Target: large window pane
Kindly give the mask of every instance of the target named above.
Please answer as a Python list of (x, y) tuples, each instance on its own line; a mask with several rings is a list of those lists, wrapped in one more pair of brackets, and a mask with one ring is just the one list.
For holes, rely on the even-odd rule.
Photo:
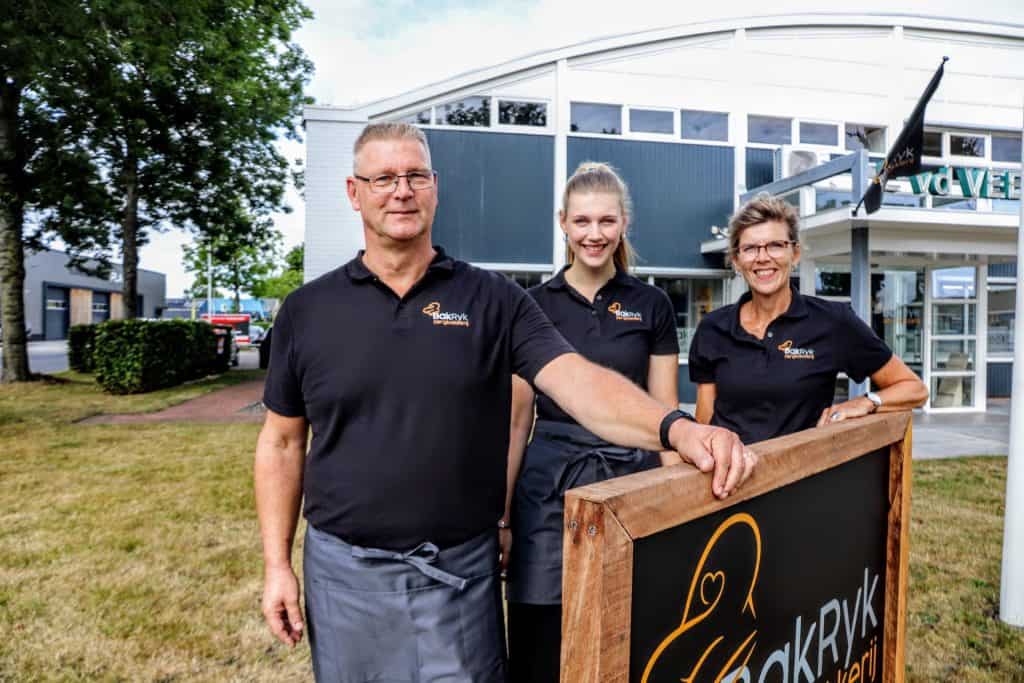
[(799, 136), (801, 144), (810, 144), (834, 146), (838, 145), (838, 126), (831, 124), (800, 122), (799, 127)]
[(426, 109), (419, 112), (401, 118), (400, 121), (406, 123), (421, 125), (426, 125), (431, 123), (431, 109)]
[(686, 139), (721, 141), (728, 141), (728, 114), (724, 113), (693, 110), (681, 110), (681, 138)]
[(756, 143), (779, 144), (790, 144), (792, 140), (791, 127), (791, 119), (751, 115), (748, 118), (748, 141)]
[(490, 97), (473, 97), (465, 98), (436, 107), (437, 123), (456, 126), (463, 126), (486, 127), (490, 126)]
[(927, 156), (932, 156), (939, 157), (943, 156), (942, 145), (942, 133), (934, 131), (924, 131), (923, 154)]
[(723, 290), (723, 281), (716, 279), (655, 278), (655, 285), (665, 290), (672, 302), (675, 312), (677, 333), (682, 357), (687, 357), (691, 339), (696, 328), (705, 315), (722, 304)]
[(845, 148), (851, 151), (866, 149), (870, 152), (883, 153), (887, 151), (885, 147), (885, 128), (880, 126), (873, 126), (857, 124), (845, 124)]
[(975, 362), (975, 341), (971, 339), (961, 339), (957, 340), (933, 340), (932, 345), (932, 356), (931, 363), (933, 371), (973, 371)]
[(1014, 335), (1014, 317), (1016, 289), (1014, 285), (992, 285), (988, 293), (988, 350), (990, 355), (1009, 355), (1013, 353)]
[(952, 304), (934, 304), (933, 309), (933, 335), (960, 335), (974, 333), (968, 332), (967, 307), (974, 304), (967, 305), (960, 303)]
[(871, 324), (873, 329), (902, 360), (915, 372), (920, 373), (922, 369), (922, 338), (925, 284), (924, 269), (912, 271), (887, 271), (871, 274), (872, 307)]
[(950, 154), (960, 156), (981, 157), (985, 157), (985, 138), (981, 136), (962, 135), (950, 134)]
[(657, 133), (670, 135), (674, 133), (674, 112), (642, 109), (629, 109), (630, 131), (636, 133)]
[(959, 377), (940, 376), (932, 378), (931, 397), (931, 406), (934, 408), (967, 407), (973, 406), (974, 377)]
[(816, 283), (815, 292), (818, 296), (841, 297), (849, 297), (851, 293), (851, 278), (849, 266), (823, 264), (818, 267), (816, 275)]
[(547, 104), (541, 103), (500, 100), (498, 105), (499, 111), (499, 123), (506, 125), (515, 125), (543, 127), (547, 125)]
[(970, 299), (975, 297), (976, 268), (972, 267), (938, 269), (932, 271), (932, 299)]
[(1002, 136), (992, 135), (992, 160), (996, 161), (1016, 163), (1021, 163), (1021, 136)]
[(582, 103), (571, 103), (571, 131), (576, 132), (611, 134), (617, 135), (621, 134), (621, 106), (617, 105)]

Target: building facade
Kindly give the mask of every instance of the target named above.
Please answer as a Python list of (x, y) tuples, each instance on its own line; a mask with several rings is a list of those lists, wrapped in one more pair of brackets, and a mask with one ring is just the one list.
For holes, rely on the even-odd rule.
[[(611, 162), (630, 185), (635, 206), (630, 236), (640, 256), (636, 274), (665, 289), (675, 305), (680, 343), (680, 396), (685, 401), (694, 400), (685, 360), (690, 338), (703, 315), (743, 293), (725, 259), (721, 231), (740, 202), (761, 188), (782, 195), (800, 209), (804, 263), (797, 278), (802, 291), (850, 302), (932, 389), (928, 410), (984, 410), (987, 396), (1008, 396), (1020, 196), (1022, 106), (1024, 102), (1024, 25), (935, 17), (892, 15), (806, 14), (701, 23), (603, 39), (528, 56), (359, 107), (310, 106), (306, 110), (306, 280), (339, 266), (362, 248), (362, 226), (344, 196), (344, 178), (351, 173), (353, 142), (367, 122), (399, 120), (421, 125), (428, 138), (440, 184), (434, 239), (456, 257), (506, 273), (526, 286), (549, 276), (566, 262), (557, 213), (565, 180), (582, 160)], [(943, 56), (949, 56), (945, 78), (927, 110), (925, 176), (891, 184), (882, 210), (870, 217), (853, 217), (849, 206), (893, 141)]]
[[(96, 323), (123, 317), (122, 285), (119, 266), (114, 267), (111, 279), (105, 279), (85, 274), (69, 267), (70, 259), (66, 253), (55, 250), (44, 250), (36, 252), (26, 252), (26, 271), (24, 299), (26, 323), (31, 331), (30, 340), (53, 340), (66, 339), (70, 325)], [(138, 274), (139, 317), (157, 318), (165, 305), (166, 277), (162, 273), (139, 269)]]

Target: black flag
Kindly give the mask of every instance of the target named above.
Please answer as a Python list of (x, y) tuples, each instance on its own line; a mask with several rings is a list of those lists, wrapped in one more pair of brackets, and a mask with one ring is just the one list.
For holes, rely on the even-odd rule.
[(912, 176), (920, 172), (923, 150), (925, 109), (937, 88), (944, 73), (944, 66), (949, 57), (945, 57), (921, 96), (903, 129), (892, 146), (879, 173), (874, 177), (869, 187), (852, 213), (855, 217), (862, 203), (866, 207), (867, 214), (872, 214), (880, 208), (887, 179), (894, 177)]

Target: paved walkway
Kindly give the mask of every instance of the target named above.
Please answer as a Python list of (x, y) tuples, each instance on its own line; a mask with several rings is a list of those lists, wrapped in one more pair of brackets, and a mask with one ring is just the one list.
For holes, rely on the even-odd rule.
[(262, 397), (264, 383), (259, 379), (219, 390), (157, 412), (138, 414), (100, 415), (83, 420), (81, 424), (122, 424), (168, 422), (218, 423), (262, 423), (265, 413), (260, 402)]

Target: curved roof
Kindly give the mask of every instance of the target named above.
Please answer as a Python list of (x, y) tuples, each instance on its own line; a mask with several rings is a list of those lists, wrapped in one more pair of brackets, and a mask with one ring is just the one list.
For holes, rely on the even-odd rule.
[(630, 48), (667, 41), (746, 29), (760, 29), (794, 27), (899, 27), (1024, 39), (1024, 24), (956, 17), (944, 17), (920, 14), (888, 13), (813, 12), (732, 18), (692, 23), (602, 37), (557, 48), (530, 53), (508, 61), (459, 74), (398, 95), (355, 106), (311, 105), (305, 109), (305, 119), (362, 121), (483, 82), (531, 70), (548, 67), (561, 60), (575, 59), (622, 48)]

